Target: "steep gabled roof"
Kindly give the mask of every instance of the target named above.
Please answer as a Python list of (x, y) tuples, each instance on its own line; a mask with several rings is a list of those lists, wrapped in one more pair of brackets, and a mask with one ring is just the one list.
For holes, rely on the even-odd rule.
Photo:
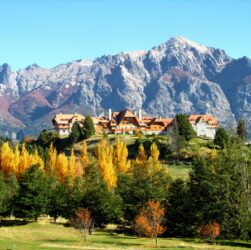
[(118, 113), (116, 118), (118, 126), (123, 120), (123, 119), (128, 118), (136, 118), (134, 119), (138, 122), (136, 123), (139, 123), (137, 116), (134, 115), (133, 112), (127, 109), (124, 110)]
[(85, 117), (83, 115), (75, 113), (76, 114), (65, 114), (59, 113), (61, 114), (56, 114), (54, 118), (53, 117), (53, 122), (55, 122), (57, 124), (68, 124), (73, 120), (71, 119), (75, 118), (79, 121), (81, 121), (85, 119)]

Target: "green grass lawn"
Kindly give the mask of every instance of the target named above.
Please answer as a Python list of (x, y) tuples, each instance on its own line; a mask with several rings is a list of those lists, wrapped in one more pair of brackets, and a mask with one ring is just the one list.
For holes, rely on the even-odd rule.
[(175, 165), (173, 164), (171, 165), (166, 166), (168, 167), (168, 171), (170, 175), (174, 180), (179, 178), (185, 180), (188, 178), (190, 170), (192, 169), (184, 165)]
[[(153, 239), (143, 238), (138, 238), (138, 237), (106, 232), (96, 232), (88, 238), (88, 243), (83, 242), (79, 232), (72, 228), (57, 224), (47, 223), (42, 224), (34, 223), (29, 223), (26, 225), (20, 225), (4, 226), (0, 227), (0, 250), (41, 250), (63, 249), (67, 250), (80, 249), (91, 250), (108, 249), (115, 250), (126, 249), (130, 250), (137, 249), (156, 249)], [(199, 249), (206, 249), (225, 250), (230, 249), (243, 250), (251, 248), (251, 243), (233, 241), (235, 242), (228, 241), (220, 242), (215, 246), (202, 240), (192, 239), (161, 238), (159, 241), (159, 249), (166, 249), (171, 250), (182, 249), (186, 250)]]

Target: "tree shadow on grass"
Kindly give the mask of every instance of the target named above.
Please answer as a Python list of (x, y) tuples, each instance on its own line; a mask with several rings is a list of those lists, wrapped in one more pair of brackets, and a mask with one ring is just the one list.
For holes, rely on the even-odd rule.
[[(107, 240), (103, 239), (105, 240), (101, 240), (99, 239), (96, 243), (107, 245), (111, 245), (120, 247), (127, 246), (133, 247), (134, 246), (142, 246), (142, 244), (138, 243), (124, 242), (120, 242)], [(112, 237), (113, 238), (119, 239), (119, 237)], [(120, 238), (124, 239), (125, 238), (121, 237)]]
[(46, 242), (55, 243), (74, 243), (72, 242), (76, 243), (77, 241), (73, 239), (47, 239)]
[(17, 226), (21, 226), (25, 225), (29, 223), (29, 221), (17, 220), (1, 220), (0, 223), (0, 227), (6, 227)]
[[(216, 243), (216, 245), (223, 246), (238, 247), (247, 248), (251, 248), (251, 242), (240, 242), (232, 241), (228, 240), (230, 241), (225, 241), (217, 240)], [(213, 242), (209, 240), (195, 239), (197, 238), (193, 239), (189, 239), (185, 238), (187, 239), (182, 239), (183, 241), (196, 244), (200, 244), (204, 243), (208, 244), (213, 245)]]
[(238, 247), (247, 248), (251, 248), (251, 242), (242, 242), (226, 241), (221, 241), (217, 242), (218, 245), (225, 246)]

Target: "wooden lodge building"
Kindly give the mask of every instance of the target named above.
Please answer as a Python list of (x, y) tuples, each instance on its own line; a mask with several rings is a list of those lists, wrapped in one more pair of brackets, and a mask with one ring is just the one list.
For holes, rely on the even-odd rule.
[[(156, 118), (148, 116), (142, 116), (142, 112), (140, 108), (137, 113), (135, 113), (127, 109), (119, 112), (112, 112), (110, 108), (108, 117), (92, 117), (96, 132), (96, 134), (108, 133), (115, 134), (131, 134), (141, 132), (144, 134), (167, 134), (169, 133), (173, 123), (173, 118), (162, 118), (160, 117)], [(189, 120), (192, 126), (196, 132), (198, 136), (206, 137), (213, 139), (215, 135), (216, 130), (219, 126), (218, 121), (211, 115), (190, 115)], [(60, 136), (68, 136), (75, 121), (80, 123), (80, 124), (84, 121), (85, 117), (77, 113), (73, 114), (61, 114), (56, 115), (53, 120), (53, 124), (55, 129)]]

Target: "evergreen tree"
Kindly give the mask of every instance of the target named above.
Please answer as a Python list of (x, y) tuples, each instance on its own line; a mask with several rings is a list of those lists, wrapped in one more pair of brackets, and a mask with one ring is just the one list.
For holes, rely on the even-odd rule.
[(19, 183), (20, 186), (17, 197), (15, 198), (14, 215), (19, 218), (23, 218), (25, 219), (32, 218), (36, 220), (42, 214), (47, 213), (47, 207), (49, 199), (49, 191), (48, 178), (40, 169), (38, 164), (27, 169), (21, 176)]
[(83, 125), (84, 136), (86, 139), (92, 136), (93, 135), (95, 135), (95, 129), (93, 121), (90, 115), (87, 115), (85, 118)]
[(245, 121), (244, 119), (240, 119), (240, 120), (237, 127), (237, 132), (238, 136), (242, 139), (240, 140), (246, 141), (247, 139), (247, 133)]
[(71, 130), (71, 132), (69, 136), (69, 143), (72, 144), (77, 142), (78, 141), (79, 141), (81, 135), (80, 130), (79, 123), (77, 122), (75, 122), (72, 127)]
[(46, 131), (48, 130), (43, 130), (40, 134), (38, 140), (37, 139), (37, 144), (43, 147), (44, 148), (51, 146), (49, 145), (55, 142), (56, 138), (58, 138), (58, 136), (56, 132)]
[(122, 210), (123, 203), (120, 197), (114, 190), (110, 190), (107, 185), (102, 175), (99, 170), (98, 166), (95, 164), (90, 164), (86, 169), (86, 173), (84, 178), (85, 187), (85, 191), (82, 200), (81, 207), (85, 207), (90, 209), (95, 225), (99, 226), (103, 226), (109, 223), (119, 223), (123, 215)]
[(8, 188), (4, 180), (4, 176), (1, 170), (0, 172), (0, 216), (5, 214), (8, 210), (8, 205), (7, 207), (8, 201)]
[(58, 217), (63, 215), (68, 205), (68, 200), (65, 194), (65, 188), (64, 184), (55, 177), (51, 177), (50, 186), (50, 190), (51, 190), (49, 198), (48, 211), (49, 215), (53, 217), (55, 222)]
[(15, 200), (18, 193), (19, 188), (19, 184), (17, 179), (14, 173), (9, 173), (5, 181), (7, 188), (8, 200), (7, 200), (5, 205), (7, 206), (7, 210), (5, 214), (5, 216), (8, 216), (13, 215)]
[(193, 138), (196, 137), (196, 133), (193, 129), (189, 121), (187, 116), (183, 114), (177, 114), (174, 119), (174, 124), (176, 121), (176, 126), (177, 126), (179, 141), (182, 137), (185, 141), (188, 141)]
[[(189, 207), (187, 217), (190, 219), (186, 220), (191, 227), (188, 231), (196, 233), (199, 228), (204, 225), (208, 225), (214, 221), (218, 222), (221, 228), (221, 236), (227, 238), (247, 238), (250, 222), (250, 218), (248, 200), (248, 194), (246, 188), (246, 178), (244, 168), (244, 155), (240, 145), (238, 144), (231, 144), (224, 150), (218, 154), (216, 159), (207, 161), (201, 159), (194, 162), (193, 169), (190, 174), (190, 179), (188, 183), (188, 193)], [(190, 228), (185, 226), (183, 227)]]
[(156, 168), (155, 164), (152, 162), (146, 161), (144, 167), (136, 162), (132, 163), (131, 167), (128, 173), (119, 175), (118, 185), (117, 189), (120, 195), (123, 200), (124, 205), (123, 206), (125, 218), (130, 222), (137, 215), (138, 211), (144, 204), (150, 200), (160, 201), (163, 204), (166, 199), (168, 187), (170, 182), (170, 178), (166, 167), (162, 166), (160, 168)]
[(189, 214), (189, 208), (186, 183), (182, 180), (180, 179), (176, 179), (178, 180), (173, 181), (170, 186), (168, 192), (168, 198), (166, 206), (166, 225), (168, 228), (168, 235), (174, 237), (184, 237), (189, 236), (189, 230), (190, 230), (188, 218)]
[(217, 129), (214, 140), (214, 144), (215, 144), (222, 148), (222, 149), (227, 145), (229, 141), (229, 137), (225, 129), (221, 127)]

